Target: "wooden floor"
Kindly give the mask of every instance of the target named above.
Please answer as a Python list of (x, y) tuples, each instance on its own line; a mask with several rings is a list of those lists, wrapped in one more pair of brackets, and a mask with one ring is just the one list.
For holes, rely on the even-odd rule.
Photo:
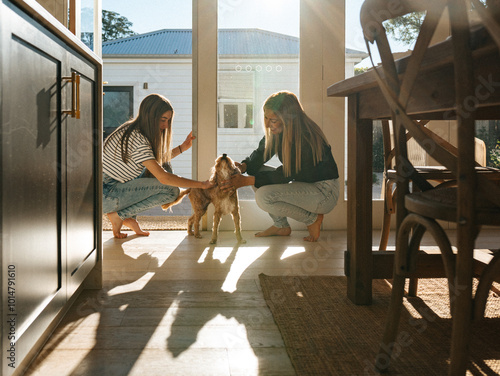
[[(113, 239), (111, 232), (103, 232), (104, 267), (104, 288), (100, 290), (87, 290), (82, 293), (26, 374), (32, 376), (56, 375), (61, 376), (124, 376), (255, 375), (295, 375), (280, 334), (262, 296), (258, 279), (260, 273), (271, 275), (343, 275), (343, 253), (346, 248), (346, 231), (324, 231), (318, 243), (306, 243), (302, 239), (306, 232), (293, 232), (290, 237), (255, 238), (252, 232), (244, 232), (245, 244), (237, 244), (233, 232), (222, 232), (217, 246), (209, 246), (209, 233), (204, 231), (202, 240), (188, 237), (184, 231), (153, 231), (149, 237), (138, 237), (133, 235), (121, 240)], [(374, 236), (374, 245), (378, 240), (378, 231)]]
[(113, 239), (111, 232), (103, 232), (104, 270), (104, 289), (100, 291), (84, 291), (48, 343), (27, 374), (40, 376), (53, 375), (63, 376), (160, 375), (164, 376), (183, 375), (295, 375), (280, 334), (261, 294), (258, 279), (260, 272), (272, 275), (343, 275), (343, 253), (346, 248), (346, 232), (324, 232), (319, 243), (313, 244), (302, 241), (307, 232), (295, 232), (289, 237), (255, 238), (252, 232), (243, 232), (247, 243), (238, 245), (232, 232), (222, 232), (217, 246), (209, 246), (209, 233), (204, 231), (202, 240), (190, 237), (183, 231), (153, 231), (149, 237), (139, 237), (132, 235), (123, 240)]

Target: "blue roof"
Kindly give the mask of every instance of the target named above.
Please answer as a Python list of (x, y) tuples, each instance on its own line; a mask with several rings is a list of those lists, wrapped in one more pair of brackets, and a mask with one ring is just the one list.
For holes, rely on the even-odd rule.
[[(191, 55), (192, 51), (192, 31), (189, 29), (165, 29), (116, 40), (104, 42), (102, 46), (104, 55)], [(299, 52), (299, 38), (258, 29), (224, 29), (219, 31), (219, 37), (218, 44), (219, 54), (226, 55), (269, 55), (284, 54), (297, 55)]]
[(137, 35), (125, 38), (104, 42), (102, 44), (102, 51), (103, 55), (172, 55), (176, 54), (185, 55), (190, 55), (192, 50), (192, 30), (171, 30), (165, 29), (161, 30)]
[[(299, 55), (299, 40), (300, 38), (259, 29), (219, 29), (218, 49), (220, 55)], [(102, 47), (103, 55), (185, 55), (192, 55), (192, 31), (188, 29), (164, 29), (156, 31), (111, 41), (103, 42)], [(365, 53), (360, 51), (346, 50), (347, 53)]]

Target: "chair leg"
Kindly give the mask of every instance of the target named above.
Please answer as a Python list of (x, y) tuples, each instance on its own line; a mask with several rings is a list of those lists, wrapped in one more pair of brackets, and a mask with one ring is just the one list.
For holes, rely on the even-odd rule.
[(384, 251), (387, 249), (388, 241), (390, 233), (391, 215), (395, 213), (395, 195), (393, 191), (393, 187), (394, 183), (385, 179), (384, 182), (384, 211), (382, 227), (379, 247), (379, 251)]
[[(414, 214), (408, 214), (400, 225), (396, 241), (396, 251), (394, 263), (393, 284), (390, 304), (386, 321), (384, 334), (375, 363), (376, 370), (381, 373), (387, 371), (390, 365), (391, 358), (397, 358), (400, 354), (402, 350), (401, 345), (396, 340), (403, 303), (404, 291), (406, 276), (414, 272), (416, 268), (416, 260), (419, 247), (423, 236), (428, 229), (431, 229), (433, 236), (437, 237), (437, 244), (443, 247), (443, 251), (447, 256), (451, 251), (451, 246), (436, 231), (437, 224), (436, 222)], [(416, 277), (413, 287), (416, 291)]]
[(397, 358), (400, 354), (402, 350), (401, 346), (396, 340), (403, 303), (404, 291), (407, 273), (410, 266), (406, 264), (407, 256), (416, 248), (415, 245), (421, 238), (423, 231), (419, 229), (413, 232), (417, 239), (412, 238), (410, 242), (410, 234), (412, 231), (412, 224), (408, 217), (401, 223), (396, 242), (396, 252), (395, 256), (391, 299), (385, 324), (385, 328), (383, 338), (375, 363), (376, 371), (383, 372), (387, 371), (390, 365), (391, 358)]
[(472, 289), (473, 279), (473, 272), (472, 268), (473, 262), (473, 252), (474, 246), (464, 233), (457, 235), (457, 243), (462, 240), (462, 244), (459, 243), (456, 259), (455, 282), (450, 297), (454, 302), (452, 311), (453, 323), (452, 327), (451, 348), (449, 374), (451, 376), (461, 376), (465, 375), (469, 358), (468, 357), (468, 351), (473, 315), (473, 293)]
[[(407, 250), (407, 262), (410, 263), (406, 267), (408, 272), (416, 270), (416, 261), (417, 255), (423, 235), (426, 231), (426, 226), (415, 226), (411, 237), (411, 241), (409, 246)], [(408, 296), (413, 297), (417, 297), (418, 283), (418, 277), (410, 277), (409, 279)]]
[[(432, 237), (438, 246), (440, 250), (445, 271), (448, 280), (450, 301), (451, 306), (450, 310), (453, 314), (454, 298), (454, 294), (457, 290), (455, 278), (455, 257), (449, 240), (445, 232), (439, 224), (434, 220), (413, 214), (409, 214), (405, 219), (400, 227), (407, 231), (408, 224), (413, 224), (414, 228), (414, 232), (412, 236), (411, 241), (407, 254), (397, 254), (398, 257), (407, 257), (407, 259), (398, 260), (399, 264), (409, 263), (408, 274), (416, 270), (416, 259), (421, 239), (422, 239), (424, 232), (428, 232)], [(410, 294), (412, 291), (412, 286), (410, 286)]]
[(379, 248), (379, 251), (385, 251), (387, 248), (390, 231), (391, 213), (388, 213), (386, 209), (384, 211), (382, 228), (381, 233)]
[(391, 358), (397, 358), (401, 351), (401, 346), (396, 341), (401, 313), (403, 304), (404, 289), (406, 277), (396, 274), (394, 274), (393, 281), (391, 299), (385, 326), (384, 336), (377, 355), (375, 363), (376, 370), (379, 372), (386, 372), (390, 365)]
[(419, 278), (413, 277), (409, 279), (409, 281), (408, 296), (412, 297), (416, 297), (417, 296), (418, 284), (418, 279)]
[(451, 376), (461, 376), (466, 374), (468, 359), (468, 349), (472, 320), (472, 296), (468, 294), (467, 290), (472, 289), (472, 279), (470, 279), (467, 288), (464, 285), (456, 284), (465, 288), (466, 289), (456, 296), (456, 300), (454, 305), (453, 314), (450, 361), (449, 374)]
[(474, 298), (474, 306), (473, 319), (477, 321), (484, 317), (484, 313), (490, 289), (495, 278), (497, 276), (500, 274), (500, 252), (497, 252), (481, 274), (479, 284), (476, 291)]

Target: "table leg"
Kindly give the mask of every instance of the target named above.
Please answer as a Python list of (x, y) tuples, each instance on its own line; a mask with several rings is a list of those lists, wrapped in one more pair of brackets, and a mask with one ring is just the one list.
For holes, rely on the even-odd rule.
[(346, 267), (348, 296), (355, 304), (368, 305), (372, 303), (372, 277), (373, 273), (372, 248), (372, 160), (373, 126), (372, 120), (359, 119), (358, 110), (358, 95), (350, 95), (348, 100), (348, 172), (347, 193), (348, 205), (347, 222), (348, 226), (347, 231), (348, 236), (347, 243), (347, 259)]

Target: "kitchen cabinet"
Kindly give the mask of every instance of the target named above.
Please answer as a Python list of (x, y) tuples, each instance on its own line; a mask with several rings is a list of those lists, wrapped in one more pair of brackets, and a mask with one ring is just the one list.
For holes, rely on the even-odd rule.
[(19, 2), (2, 1), (0, 12), (0, 75), (1, 79), (0, 108), (1, 126), (0, 137), (1, 189), (0, 220), (2, 278), (0, 282), (2, 299), (2, 376), (19, 374), (80, 291), (88, 275), (93, 272), (94, 287), (98, 287), (101, 245), (100, 175), (102, 126), (100, 113), (101, 79), (101, 64), (97, 57), (86, 54), (84, 49), (69, 37), (48, 28), (52, 20), (34, 12), (33, 8)]

